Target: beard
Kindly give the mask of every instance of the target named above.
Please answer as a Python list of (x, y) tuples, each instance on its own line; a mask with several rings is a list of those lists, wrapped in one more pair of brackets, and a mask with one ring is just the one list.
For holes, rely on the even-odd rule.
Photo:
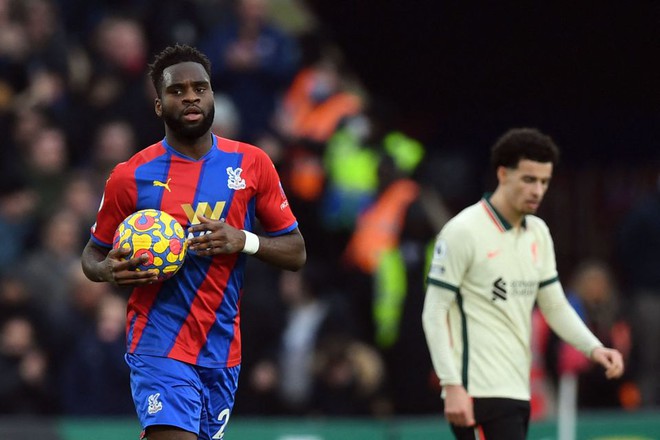
[(210, 109), (207, 113), (203, 113), (203, 116), (201, 120), (193, 124), (186, 122), (183, 118), (183, 114), (176, 115), (163, 109), (162, 118), (166, 125), (179, 137), (186, 140), (195, 140), (206, 134), (213, 124), (215, 112), (214, 105)]

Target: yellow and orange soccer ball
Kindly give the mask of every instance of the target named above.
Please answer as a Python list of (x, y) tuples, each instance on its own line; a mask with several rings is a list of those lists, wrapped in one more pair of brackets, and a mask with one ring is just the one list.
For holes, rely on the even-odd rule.
[(113, 240), (113, 248), (129, 248), (131, 252), (126, 259), (148, 255), (148, 260), (135, 269), (139, 271), (157, 270), (159, 280), (163, 281), (172, 277), (181, 267), (185, 259), (187, 251), (187, 245), (184, 229), (178, 221), (166, 212), (154, 209), (144, 209), (130, 215), (117, 227)]

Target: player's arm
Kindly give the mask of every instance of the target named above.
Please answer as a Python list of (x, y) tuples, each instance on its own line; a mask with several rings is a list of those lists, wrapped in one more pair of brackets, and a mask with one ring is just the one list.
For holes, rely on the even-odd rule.
[(543, 315), (551, 328), (559, 337), (585, 354), (588, 358), (604, 367), (606, 376), (610, 378), (618, 378), (624, 373), (624, 364), (622, 354), (617, 350), (605, 347), (587, 327), (567, 300), (561, 285), (558, 280), (541, 288), (537, 298), (538, 305)]
[(298, 228), (286, 234), (271, 237), (259, 236), (250, 232), (235, 228), (223, 222), (199, 216), (200, 223), (190, 226), (189, 231), (195, 236), (188, 241), (189, 249), (201, 256), (210, 256), (242, 252), (253, 255), (262, 260), (283, 269), (295, 271), (301, 269), (306, 260), (306, 252), (304, 240)]
[(445, 404), (444, 408), (447, 421), (458, 426), (471, 426), (475, 423), (471, 399), (463, 385), (460, 373), (453, 359), (447, 317), (450, 306), (455, 300), (455, 292), (434, 284), (431, 279), (427, 288), (422, 316), (422, 322), (433, 365), (445, 392)]
[[(100, 282), (109, 282), (118, 286), (135, 286), (149, 284), (158, 281), (158, 277), (155, 272), (147, 271), (135, 271), (135, 268), (142, 262), (140, 258), (124, 259), (130, 252), (130, 249), (124, 248), (110, 250), (106, 248), (99, 246), (90, 239), (84, 249), (81, 258), (82, 269), (85, 274), (91, 281)], [(148, 258), (144, 254), (141, 259)]]
[(431, 357), (436, 373), (440, 379), (443, 386), (450, 385), (458, 385), (462, 384), (461, 377), (452, 355), (450, 336), (447, 319), (450, 306), (455, 300), (455, 293), (437, 285), (430, 281), (426, 292), (422, 315), (422, 323)]
[(551, 328), (558, 336), (584, 354), (590, 359), (604, 367), (606, 376), (610, 378), (620, 377), (624, 371), (624, 364), (622, 355), (616, 350), (605, 347), (587, 327), (567, 300), (557, 274), (553, 240), (547, 227), (542, 221), (535, 224), (538, 228), (539, 234), (539, 243), (541, 243), (542, 267), (541, 277), (543, 281), (540, 283), (537, 301), (540, 310)]
[(274, 237), (269, 237), (259, 236), (259, 249), (254, 255), (261, 260), (287, 270), (297, 271), (302, 268), (306, 261), (306, 250), (303, 237), (298, 228), (293, 229), (295, 230), (283, 235)]
[(454, 359), (448, 317), (449, 311), (460, 292), (459, 287), (473, 259), (473, 237), (469, 230), (461, 225), (461, 222), (451, 221), (443, 228), (436, 241), (433, 258), (428, 277), (428, 283), (422, 315), (422, 322), (434, 369), (441, 382), (445, 396), (444, 410), (446, 419), (451, 423), (458, 426), (471, 426), (475, 424), (472, 400), (463, 384), (462, 376)]
[(86, 245), (82, 253), (81, 262), (84, 273), (91, 280), (97, 282), (108, 282), (120, 286), (135, 286), (152, 283), (158, 280), (156, 274), (148, 271), (134, 271), (141, 261), (137, 258), (125, 260), (129, 253), (130, 249), (111, 249), (111, 243), (118, 224), (128, 215), (136, 211), (135, 205), (136, 193), (132, 170), (125, 162), (119, 164), (115, 167), (107, 180), (96, 221), (91, 230), (92, 236)]

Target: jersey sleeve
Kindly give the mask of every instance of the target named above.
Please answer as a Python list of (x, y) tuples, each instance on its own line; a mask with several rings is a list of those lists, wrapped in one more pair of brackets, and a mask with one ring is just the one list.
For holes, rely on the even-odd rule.
[(441, 230), (436, 239), (434, 253), (428, 275), (428, 283), (422, 316), (422, 322), (428, 346), (435, 372), (443, 385), (462, 384), (462, 379), (457, 366), (453, 359), (450, 338), (450, 333), (447, 318), (450, 307), (455, 301), (465, 274), (469, 267), (474, 252), (472, 247), (473, 239), (466, 229), (451, 221)]
[(117, 165), (106, 182), (105, 188), (95, 223), (91, 229), (91, 240), (99, 246), (111, 248), (115, 231), (119, 224), (129, 215), (135, 212), (136, 200), (135, 182), (125, 164), (125, 163)]
[(429, 284), (427, 288), (425, 298), (422, 315), (422, 323), (429, 351), (434, 369), (443, 386), (450, 385), (457, 385), (462, 384), (462, 380), (461, 375), (457, 366), (453, 359), (449, 326), (447, 320), (449, 309), (455, 300), (455, 294), (439, 287), (433, 284)]
[(538, 250), (542, 259), (541, 264), (539, 291), (537, 297), (537, 301), (539, 308), (552, 330), (562, 339), (589, 357), (594, 348), (602, 346), (601, 342), (597, 339), (580, 318), (568, 301), (558, 277), (553, 241), (548, 228), (545, 223), (538, 219), (537, 224), (539, 228), (540, 236), (539, 241), (541, 248)]
[(566, 298), (564, 291), (560, 283), (556, 282), (541, 288), (537, 297), (537, 302), (542, 313), (548, 324), (558, 336), (588, 357), (594, 349), (603, 345), (600, 341), (589, 329), (584, 323)]
[(257, 157), (259, 172), (259, 179), (257, 187), (256, 204), (256, 215), (266, 233), (272, 236), (283, 235), (295, 229), (298, 225), (297, 221), (292, 211), (281, 183), (278, 173), (269, 157), (263, 151)]
[(434, 252), (428, 276), (428, 283), (456, 292), (458, 291), (473, 256), (472, 237), (465, 228), (457, 227), (455, 223), (450, 222), (441, 230), (436, 239)]

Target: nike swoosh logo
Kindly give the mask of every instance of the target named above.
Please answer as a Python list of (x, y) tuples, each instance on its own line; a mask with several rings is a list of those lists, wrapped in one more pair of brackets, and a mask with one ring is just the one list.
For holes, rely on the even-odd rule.
[(495, 257), (501, 253), (501, 250), (498, 249), (498, 250), (489, 251), (487, 254), (487, 258), (490, 259), (494, 258)]

